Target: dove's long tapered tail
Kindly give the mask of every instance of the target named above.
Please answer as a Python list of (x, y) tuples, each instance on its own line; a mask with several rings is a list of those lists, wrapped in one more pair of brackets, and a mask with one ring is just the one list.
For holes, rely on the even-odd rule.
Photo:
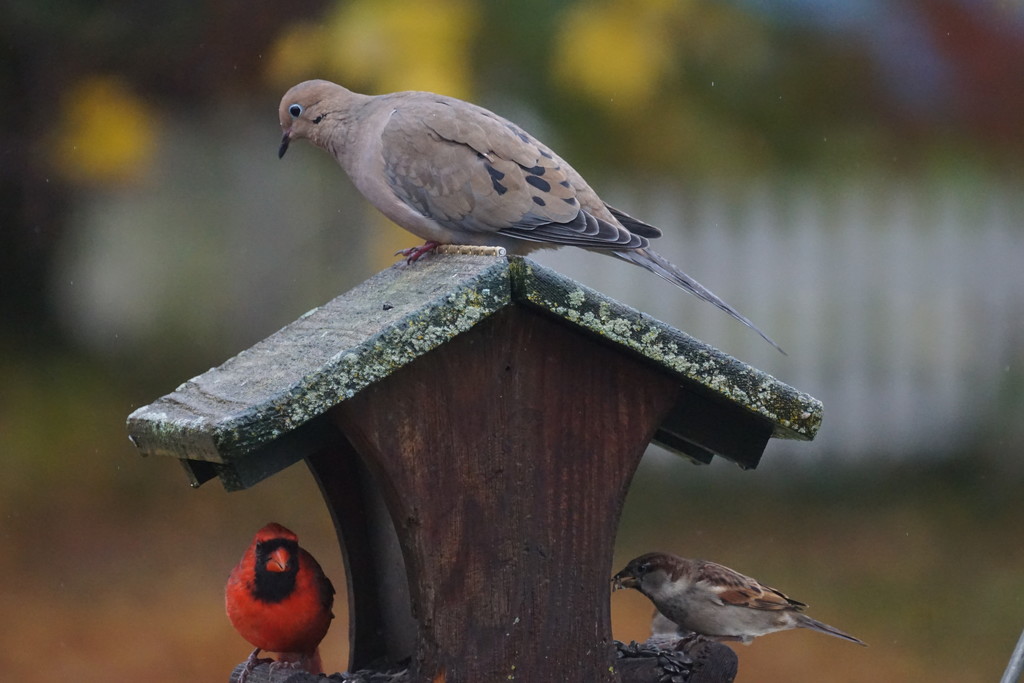
[(806, 628), (824, 633), (856, 643), (863, 646), (867, 646), (867, 644), (859, 639), (829, 625), (802, 614), (798, 616), (797, 624), (802, 628)]
[(778, 350), (785, 355), (785, 351), (751, 321), (722, 300), (713, 293), (656, 252), (646, 248), (631, 250), (625, 250), (612, 252), (617, 257), (644, 268), (663, 278), (703, 300), (712, 304), (749, 327)]

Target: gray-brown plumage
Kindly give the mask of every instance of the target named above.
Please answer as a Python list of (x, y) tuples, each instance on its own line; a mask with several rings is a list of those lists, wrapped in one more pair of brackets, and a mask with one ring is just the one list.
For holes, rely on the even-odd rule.
[(511, 122), (477, 105), (432, 93), (411, 91), (372, 96), (355, 93), (329, 81), (313, 80), (297, 84), (284, 95), (278, 110), (283, 133), (279, 156), (283, 156), (292, 140), (305, 138), (332, 155), (366, 199), (392, 221), (428, 242), (422, 249), (409, 250), (411, 261), (438, 244), (502, 246), (512, 253), (524, 254), (536, 249), (570, 245), (606, 253), (645, 268), (723, 310), (758, 333), (773, 346), (779, 347), (749, 320), (650, 248), (648, 240), (662, 236), (660, 230), (606, 204), (573, 168), (543, 144)]
[(682, 628), (716, 640), (734, 640), (749, 644), (755, 637), (782, 630), (804, 627), (864, 645), (862, 641), (840, 630), (802, 614), (807, 605), (792, 599), (777, 590), (719, 564), (696, 559), (686, 559), (665, 553), (649, 553), (636, 558), (612, 578), (614, 589), (634, 588), (648, 597), (662, 615)]

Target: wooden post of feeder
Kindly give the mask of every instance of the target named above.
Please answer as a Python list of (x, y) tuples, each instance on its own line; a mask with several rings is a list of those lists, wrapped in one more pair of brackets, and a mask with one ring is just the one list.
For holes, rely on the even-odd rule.
[[(389, 269), (129, 417), (129, 432), (141, 452), (179, 457), (195, 486), (217, 475), (229, 491), (245, 488), (303, 458), (318, 482), (337, 527), (349, 577), (351, 671), (407, 666), (403, 680), (456, 683), (490, 681), (656, 681), (660, 675), (656, 657), (640, 663), (617, 658), (610, 625), (609, 584), (618, 521), (632, 475), (651, 441), (705, 464), (716, 454), (747, 468), (755, 468), (770, 437), (812, 439), (822, 418), (820, 402), (668, 326), (525, 259), (485, 250), (483, 254), (441, 255)], [(699, 652), (690, 681), (726, 681), (736, 672), (735, 654), (716, 644)]]

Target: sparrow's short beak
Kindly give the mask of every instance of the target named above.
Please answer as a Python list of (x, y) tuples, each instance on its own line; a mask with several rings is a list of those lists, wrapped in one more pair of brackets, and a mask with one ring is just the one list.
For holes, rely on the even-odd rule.
[(629, 588), (638, 588), (639, 583), (635, 576), (618, 573), (612, 579), (613, 587), (613, 591)]
[(278, 153), (279, 159), (283, 157), (287, 151), (289, 146), (291, 137), (290, 138), (291, 130), (287, 128), (284, 133)]

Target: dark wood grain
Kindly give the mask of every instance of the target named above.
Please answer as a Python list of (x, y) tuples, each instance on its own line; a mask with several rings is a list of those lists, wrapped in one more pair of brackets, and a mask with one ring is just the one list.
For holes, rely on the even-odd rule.
[(609, 609), (609, 579), (616, 528), (629, 481), (652, 435), (678, 397), (678, 383), (673, 378), (532, 311), (513, 306), (332, 409), (331, 415), (374, 471), (393, 517), (411, 581), (410, 598), (419, 629), (419, 645), (413, 665), (414, 680), (444, 680), (450, 683), (507, 679), (593, 682), (614, 680)]
[(345, 436), (332, 427), (332, 434), (321, 449), (305, 460), (320, 489), (334, 522), (346, 569), (349, 616), (349, 670), (381, 666), (408, 658), (414, 651), (416, 629), (409, 612), (408, 583), (402, 558), (390, 517), (379, 494), (376, 483)]

